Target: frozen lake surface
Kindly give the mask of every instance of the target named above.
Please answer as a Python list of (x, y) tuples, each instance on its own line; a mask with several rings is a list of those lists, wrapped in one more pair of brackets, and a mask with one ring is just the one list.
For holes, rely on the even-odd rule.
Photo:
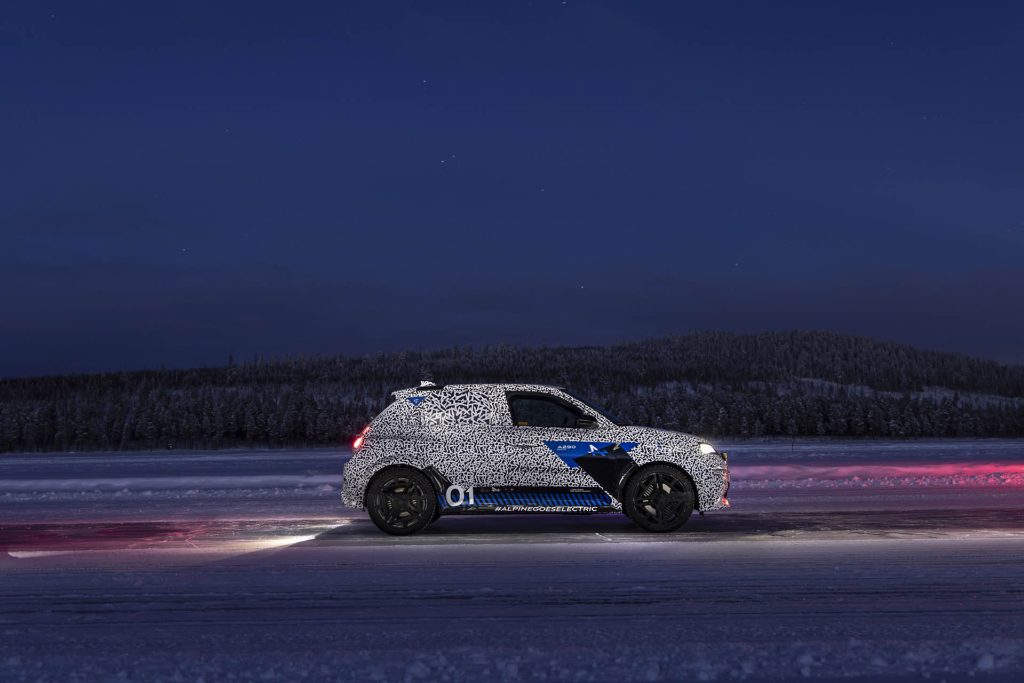
[(948, 441), (908, 442), (784, 442), (732, 444), (733, 509), (694, 517), (680, 534), (644, 535), (620, 515), (446, 518), (411, 539), (380, 535), (363, 514), (341, 507), (339, 497), (344, 450), (180, 452), (0, 455), (0, 680), (676, 680), (1023, 680), (1024, 653), (1024, 441)]

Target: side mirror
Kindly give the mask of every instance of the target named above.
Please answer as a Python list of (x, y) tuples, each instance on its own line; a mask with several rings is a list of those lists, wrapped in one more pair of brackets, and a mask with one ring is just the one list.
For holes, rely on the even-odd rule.
[(597, 419), (589, 415), (580, 415), (576, 421), (576, 427), (586, 429), (596, 429), (598, 425)]

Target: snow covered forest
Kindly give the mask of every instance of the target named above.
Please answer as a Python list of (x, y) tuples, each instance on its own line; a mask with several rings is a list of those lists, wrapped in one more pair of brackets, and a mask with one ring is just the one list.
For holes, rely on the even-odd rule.
[(438, 383), (517, 381), (558, 384), (604, 405), (624, 422), (679, 429), (710, 437), (808, 436), (879, 437), (955, 436), (970, 437), (1024, 436), (1024, 368), (851, 336), (819, 332), (753, 334), (699, 333), (605, 347), (447, 349), (428, 352), (406, 352), (366, 357), (303, 357), (229, 364), (218, 368), (126, 372), (0, 380), (0, 451), (24, 451), (322, 445), (346, 442), (384, 406), (391, 391), (429, 378)]

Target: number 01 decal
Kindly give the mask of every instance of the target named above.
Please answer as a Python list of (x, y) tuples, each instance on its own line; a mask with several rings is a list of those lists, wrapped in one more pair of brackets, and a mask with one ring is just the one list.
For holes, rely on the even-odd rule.
[(473, 491), (473, 487), (464, 488), (457, 485), (453, 485), (448, 487), (445, 493), (445, 498), (450, 507), (458, 507), (464, 504), (471, 506), (475, 504)]

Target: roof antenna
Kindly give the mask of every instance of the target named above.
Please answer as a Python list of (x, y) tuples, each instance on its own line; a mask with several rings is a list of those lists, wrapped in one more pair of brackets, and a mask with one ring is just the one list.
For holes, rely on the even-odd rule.
[(417, 388), (423, 389), (422, 388), (436, 387), (437, 385), (432, 382), (428, 380), (421, 380)]

